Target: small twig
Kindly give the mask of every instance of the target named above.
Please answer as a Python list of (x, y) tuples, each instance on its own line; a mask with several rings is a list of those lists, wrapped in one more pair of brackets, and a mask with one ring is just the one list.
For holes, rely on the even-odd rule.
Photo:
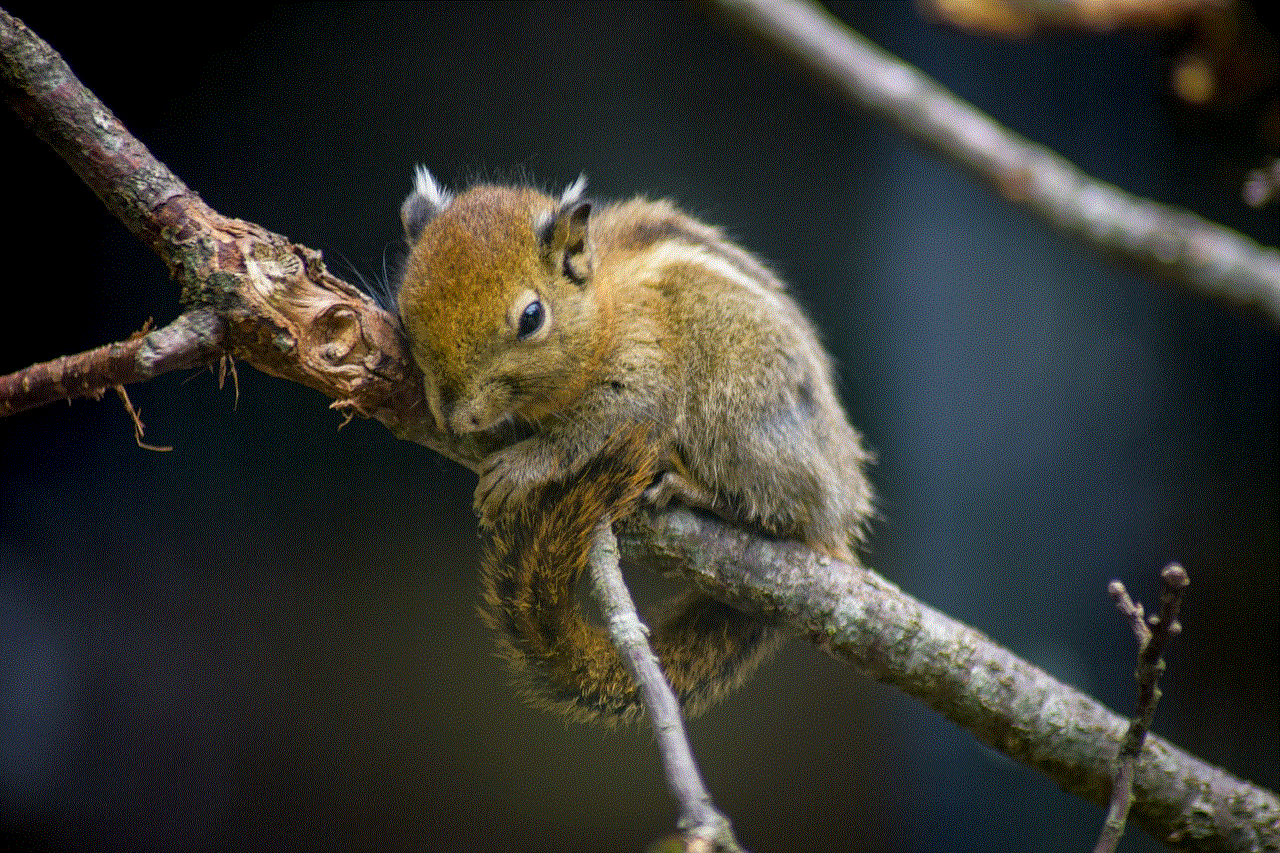
[(230, 354), (225, 354), (219, 359), (217, 372), (218, 388), (223, 389), (226, 378), (229, 374), (232, 380), (234, 392), (233, 405), (233, 409), (238, 409), (239, 391), (238, 374), (235, 363), (235, 359)]
[(605, 519), (597, 528), (590, 556), (593, 595), (603, 614), (609, 634), (628, 672), (638, 685), (642, 705), (653, 730), (664, 766), (668, 787), (679, 805), (680, 848), (688, 853), (741, 852), (741, 848), (733, 837), (729, 822), (713, 805), (696, 765), (685, 731), (679, 705), (648, 643), (648, 631), (640, 620), (619, 568), (618, 544), (609, 519)]
[(141, 420), (139, 411), (134, 407), (123, 385), (117, 385), (114, 389), (121, 400), (133, 423), (135, 437), (135, 441), (139, 448), (159, 452), (169, 452), (173, 450), (173, 446), (157, 446), (146, 443), (142, 440), (145, 433), (145, 426)]
[(1120, 745), (1108, 814), (1093, 853), (1113, 853), (1123, 832), (1133, 798), (1134, 773), (1161, 694), (1157, 683), (1164, 666), (1162, 654), (1167, 641), (1182, 630), (1177, 618), (1183, 593), (1190, 582), (1186, 571), (1178, 564), (1170, 564), (1160, 573), (1164, 584), (1159, 615), (1145, 621), (1143, 606), (1131, 600), (1123, 584), (1117, 580), (1110, 582), (1109, 593), (1117, 608), (1128, 620), (1138, 643), (1138, 665), (1135, 675), (1139, 689), (1137, 711)]
[[(158, 446), (144, 442), (145, 426), (141, 419), (139, 410), (132, 404), (124, 385), (117, 385), (113, 388), (122, 402), (133, 423), (134, 428), (135, 442), (139, 448), (159, 452), (169, 452), (173, 451), (173, 446)], [(149, 317), (139, 331), (130, 336), (129, 341), (139, 340), (145, 337), (154, 328), (154, 317)]]
[(163, 328), (77, 354), (33, 365), (0, 378), (0, 416), (10, 415), (60, 399), (73, 399), (79, 397), (100, 397), (104, 391), (129, 383), (140, 382), (170, 371), (200, 366), (218, 356), (223, 344), (224, 325), (212, 309), (197, 309), (184, 314)]

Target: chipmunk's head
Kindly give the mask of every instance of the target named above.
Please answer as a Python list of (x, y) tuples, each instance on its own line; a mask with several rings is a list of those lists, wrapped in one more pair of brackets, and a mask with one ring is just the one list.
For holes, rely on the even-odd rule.
[(527, 187), (477, 185), (456, 196), (440, 188), (425, 168), (416, 169), (414, 187), (400, 210), (410, 251), (397, 299), (399, 315), (415, 360), (423, 373), (427, 397), (438, 426), (456, 434), (484, 431), (515, 419), (537, 422), (561, 410), (580, 390), (593, 355), (596, 306), (589, 227), (591, 205), (581, 199), (586, 179), (581, 177), (557, 199)]

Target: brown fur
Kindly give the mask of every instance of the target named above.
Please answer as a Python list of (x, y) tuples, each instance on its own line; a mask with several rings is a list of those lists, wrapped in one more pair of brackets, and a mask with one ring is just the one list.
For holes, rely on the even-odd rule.
[[(486, 623), (500, 633), (500, 648), (514, 669), (517, 685), (527, 700), (579, 720), (612, 723), (633, 719), (640, 710), (636, 688), (604, 630), (584, 618), (574, 590), (585, 570), (597, 520), (624, 517), (636, 507), (658, 469), (652, 430), (642, 424), (626, 431), (566, 482), (552, 482), (534, 490), (515, 511), (498, 517), (486, 536), (482, 564)], [(767, 641), (779, 632), (704, 596), (692, 596), (672, 607), (651, 633), (650, 642), (686, 714), (695, 715), (745, 678), (773, 645)]]
[[(503, 650), (518, 668), (527, 695), (570, 716), (592, 719), (628, 718), (636, 711), (634, 690), (607, 638), (579, 614), (573, 596), (597, 522), (629, 513), (644, 494), (660, 502), (672, 497), (774, 535), (796, 538), (848, 560), (871, 513), (871, 490), (863, 472), (868, 456), (837, 402), (828, 358), (808, 321), (768, 269), (713, 228), (690, 218), (666, 202), (634, 200), (593, 210), (570, 193), (558, 200), (524, 187), (479, 186), (462, 193), (421, 225), (398, 298), (401, 317), (433, 411), (442, 428), (460, 433), (518, 427), (529, 436), (493, 454), (482, 466), (475, 504), (488, 537), (484, 567), (488, 621), (504, 633)], [(686, 710), (696, 712), (725, 693), (764, 657), (776, 632), (706, 597), (690, 596), (672, 610), (651, 641)], [(518, 333), (520, 313), (534, 301), (547, 312), (544, 326), (526, 337)]]

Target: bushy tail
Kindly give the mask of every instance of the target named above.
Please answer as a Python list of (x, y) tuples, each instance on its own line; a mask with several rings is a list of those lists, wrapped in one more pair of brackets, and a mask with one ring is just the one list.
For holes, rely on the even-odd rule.
[[(517, 685), (530, 702), (580, 720), (614, 723), (632, 720), (640, 710), (637, 690), (606, 633), (583, 616), (574, 589), (586, 569), (595, 529), (602, 518), (620, 519), (633, 511), (656, 473), (657, 459), (650, 427), (638, 425), (616, 437), (605, 450), (567, 481), (552, 483), (535, 490), (521, 506), (500, 518), (486, 537), (482, 562), (485, 620), (501, 633), (500, 648), (515, 671)], [(777, 647), (782, 632), (705, 596), (691, 593), (663, 607), (666, 616), (651, 634), (650, 642), (687, 716), (697, 715), (736, 686)]]

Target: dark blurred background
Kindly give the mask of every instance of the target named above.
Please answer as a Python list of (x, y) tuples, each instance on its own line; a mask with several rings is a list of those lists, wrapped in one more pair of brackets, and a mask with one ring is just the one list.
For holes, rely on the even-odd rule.
[[(906, 589), (1128, 716), (1133, 702), (1133, 638), (1105, 595), (1112, 576), (1153, 602), (1163, 564), (1182, 560), (1193, 578), (1154, 730), (1211, 762), (1273, 789), (1278, 783), (1278, 329), (1264, 315), (1150, 279), (1066, 240), (878, 121), (849, 108), (690, 4), (213, 5), (178, 16), (18, 2), (8, 7), (50, 41), (127, 126), (213, 206), (320, 249), (338, 274), (377, 276), (397, 250), (398, 206), (420, 161), (447, 183), (524, 174), (556, 187), (587, 171), (596, 197), (670, 196), (773, 262), (812, 311), (839, 363), (846, 406), (877, 452), (883, 514), (867, 559)], [(649, 734), (570, 725), (517, 702), (479, 618), (471, 475), (369, 422), (342, 423), (319, 394), (240, 366), (238, 395), (207, 372), (172, 374), (128, 390), (161, 453), (139, 449), (117, 398), (53, 405), (0, 421), (0, 809), (16, 849), (39, 850), (639, 850), (674, 821)], [(1084, 850), (1096, 836), (1103, 812), (1000, 756), (913, 701), (796, 641), (743, 690), (690, 727), (709, 786), (752, 851)], [(1277, 214), (1244, 207), (1239, 184), (1267, 149), (1256, 92), (1196, 110), (1169, 93), (1169, 72), (1192, 36), (1185, 32), (1050, 35), (1009, 44), (931, 24), (909, 3), (836, 4), (844, 20), (1013, 128), (1130, 191), (1195, 210), (1274, 245)], [(3, 232), (11, 331), (0, 340), (0, 372), (126, 337), (151, 316), (161, 325), (178, 314), (177, 287), (68, 169), (9, 113), (0, 116), (11, 222)], [(1134, 828), (1122, 850), (1160, 849)]]

